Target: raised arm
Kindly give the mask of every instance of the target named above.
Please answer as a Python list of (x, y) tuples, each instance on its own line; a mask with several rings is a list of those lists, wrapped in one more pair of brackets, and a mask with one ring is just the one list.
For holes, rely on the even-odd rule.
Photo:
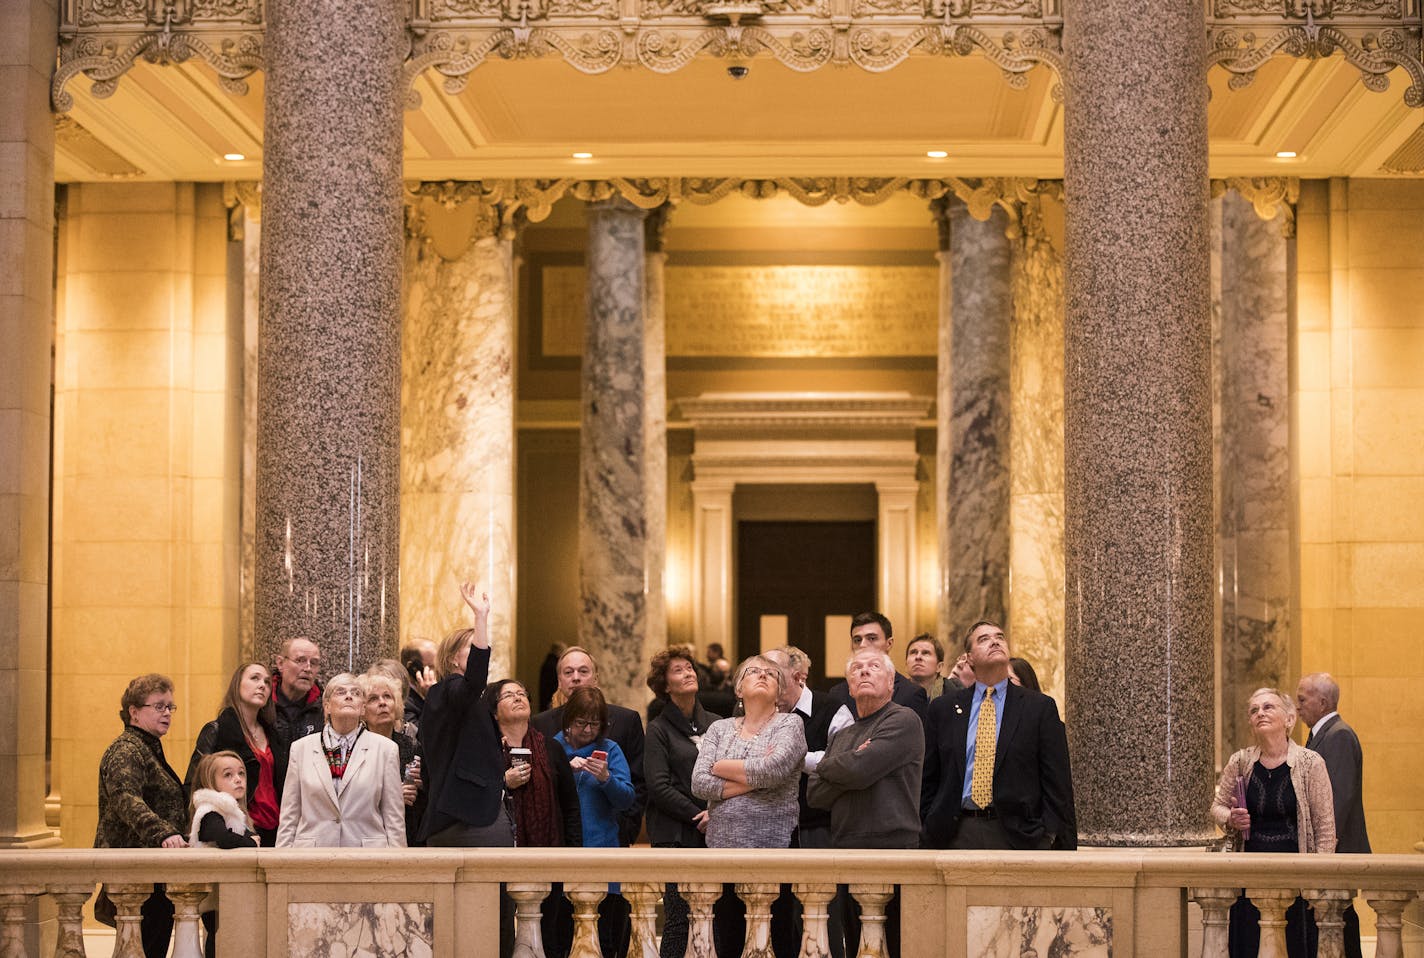
[(472, 642), (473, 648), (489, 649), (488, 620), (491, 604), (488, 593), (479, 591), (474, 583), (467, 582), (460, 585), (461, 597), (474, 614), (474, 636)]

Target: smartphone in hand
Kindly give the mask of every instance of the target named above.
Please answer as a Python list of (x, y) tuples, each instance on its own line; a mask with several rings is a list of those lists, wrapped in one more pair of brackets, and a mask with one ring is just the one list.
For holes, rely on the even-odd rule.
[(591, 753), (591, 758), (600, 761), (605, 762), (607, 761), (608, 753), (602, 750), (596, 750)]

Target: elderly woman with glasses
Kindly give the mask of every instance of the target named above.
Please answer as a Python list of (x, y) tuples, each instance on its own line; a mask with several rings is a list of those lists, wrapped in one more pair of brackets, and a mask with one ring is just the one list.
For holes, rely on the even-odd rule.
[[(184, 848), (188, 813), (182, 782), (167, 761), (161, 743), (176, 711), (173, 682), (166, 676), (149, 673), (131, 680), (122, 695), (120, 715), (125, 729), (103, 754), (99, 767), (98, 824), (94, 844), (95, 848)], [(146, 958), (159, 958), (167, 954), (175, 912), (160, 883), (142, 906), (140, 931)], [(112, 903), (103, 893), (95, 906), (101, 921), (111, 914)]]
[(347, 672), (332, 678), (323, 693), (325, 723), (322, 730), (293, 742), (285, 783), (277, 840), (278, 847), (406, 847), (406, 839), (399, 748), (390, 738), (366, 730), (363, 720), (367, 696), (357, 677)]

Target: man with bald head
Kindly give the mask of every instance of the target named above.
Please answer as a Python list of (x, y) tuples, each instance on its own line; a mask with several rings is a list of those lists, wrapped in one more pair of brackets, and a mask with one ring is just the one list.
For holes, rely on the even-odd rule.
[[(1332, 787), (1338, 853), (1369, 853), (1371, 849), (1368, 837), (1362, 799), (1362, 749), (1357, 735), (1338, 713), (1340, 686), (1328, 673), (1318, 672), (1301, 677), (1296, 694), (1299, 718), (1308, 731), (1305, 747), (1319, 753), (1324, 760)], [(1350, 958), (1359, 958), (1361, 951), (1358, 915), (1351, 904), (1345, 911), (1345, 953)]]
[(292, 743), (323, 728), (322, 691), (318, 683), (321, 665), (321, 653), (319, 647), (307, 637), (293, 637), (284, 641), (279, 648), (273, 673), (274, 682), (273, 697), (276, 714), (276, 737), (284, 749), (289, 749)]

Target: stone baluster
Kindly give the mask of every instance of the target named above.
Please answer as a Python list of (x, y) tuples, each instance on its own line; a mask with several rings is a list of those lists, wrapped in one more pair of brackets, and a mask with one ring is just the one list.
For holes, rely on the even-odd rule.
[(54, 954), (56, 958), (85, 958), (86, 954), (83, 935), (83, 906), (94, 894), (94, 886), (90, 884), (80, 885), (53, 885), (48, 888), (49, 895), (56, 902), (58, 930)]
[(660, 883), (633, 883), (623, 885), (623, 895), (630, 903), (631, 939), (628, 958), (658, 958), (659, 950), (656, 929), (657, 905), (662, 896), (664, 886)]
[(541, 927), (541, 907), (551, 888), (550, 883), (538, 883), (518, 884), (510, 883), (506, 890), (515, 903), (516, 929), (512, 958), (544, 958)]
[(1301, 894), (1313, 907), (1316, 924), (1319, 932), (1317, 958), (1344, 958), (1343, 912), (1352, 899), (1353, 892), (1345, 890), (1305, 889)]
[(742, 958), (774, 958), (770, 936), (771, 904), (779, 895), (779, 886), (775, 884), (757, 883), (737, 883), (734, 889), (745, 905), (746, 931)]
[(828, 907), (836, 892), (836, 885), (830, 884), (795, 883), (792, 888), (803, 907), (803, 933), (799, 958), (830, 958), (828, 923)]
[(30, 910), (35, 898), (43, 892), (42, 888), (27, 886), (2, 886), (0, 890), (0, 958), (26, 958), (28, 953), (25, 942), (25, 929)]
[(689, 905), (689, 917), (688, 942), (685, 958), (714, 958), (712, 919), (712, 909), (723, 891), (719, 883), (679, 883), (679, 892)]
[[(606, 893), (607, 885), (599, 883), (565, 884), (565, 892), (573, 905), (574, 915), (574, 938), (569, 958), (603, 958), (597, 932), (598, 907)], [(607, 956), (607, 958), (620, 958), (620, 956)]]
[(1229, 958), (1229, 911), (1239, 895), (1237, 889), (1223, 888), (1189, 888), (1189, 897), (1198, 904), (1202, 911), (1202, 941), (1201, 958)]
[(892, 884), (852, 884), (849, 889), (861, 908), (861, 932), (860, 947), (856, 958), (888, 958), (885, 933), (885, 907), (895, 891)]
[(1286, 923), (1285, 913), (1297, 896), (1296, 890), (1279, 889), (1247, 888), (1246, 895), (1259, 910), (1260, 944), (1257, 958), (1288, 958), (1285, 933)]
[(201, 904), (211, 891), (211, 886), (204, 883), (184, 884), (167, 884), (166, 891), (175, 908), (172, 958), (204, 958), (199, 912)]
[(112, 958), (144, 958), (140, 925), (142, 905), (154, 891), (153, 885), (146, 883), (121, 883), (106, 886), (108, 894), (116, 909), (116, 934)]
[(1376, 937), (1375, 958), (1401, 958), (1402, 952), (1401, 930), (1403, 909), (1416, 897), (1413, 891), (1375, 891), (1365, 890), (1361, 894), (1376, 914)]

